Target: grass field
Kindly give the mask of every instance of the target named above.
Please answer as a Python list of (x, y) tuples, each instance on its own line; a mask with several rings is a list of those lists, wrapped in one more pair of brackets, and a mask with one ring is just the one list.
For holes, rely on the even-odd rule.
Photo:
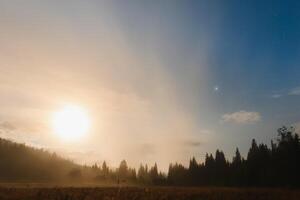
[(96, 188), (88, 187), (52, 187), (48, 188), (16, 187), (0, 187), (0, 199), (17, 200), (17, 199), (28, 200), (94, 200), (92, 199), (99, 200), (185, 200), (183, 199), (192, 200), (300, 200), (300, 190), (276, 189), (259, 189), (249, 188), (245, 189), (233, 188), (188, 188), (166, 187), (152, 187), (148, 188), (140, 187), (94, 187)]

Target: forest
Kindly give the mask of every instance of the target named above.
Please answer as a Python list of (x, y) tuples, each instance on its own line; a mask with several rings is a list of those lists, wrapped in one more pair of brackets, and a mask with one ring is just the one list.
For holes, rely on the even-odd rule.
[(61, 157), (54, 153), (50, 153), (42, 149), (38, 149), (4, 139), (0, 139), (0, 182), (22, 182), (83, 183), (87, 182), (92, 183), (96, 183), (132, 185), (157, 185), (180, 186), (212, 186), (277, 187), (300, 187), (300, 175), (298, 171), (300, 167), (300, 144), (299, 137), (294, 128), (285, 126), (278, 129), (278, 135), (276, 141), (271, 141), (270, 147), (265, 144), (258, 144), (254, 138), (246, 158), (242, 157), (237, 147), (235, 156), (229, 161), (221, 150), (216, 150), (215, 155), (207, 153), (204, 162), (199, 162), (193, 157), (191, 158), (188, 167), (178, 163), (170, 163), (168, 173), (163, 173), (159, 171), (157, 164), (153, 166), (141, 165), (137, 170), (128, 166), (125, 160), (121, 161), (119, 167), (115, 168), (109, 167), (105, 161), (101, 165), (95, 164), (91, 166), (83, 166)]

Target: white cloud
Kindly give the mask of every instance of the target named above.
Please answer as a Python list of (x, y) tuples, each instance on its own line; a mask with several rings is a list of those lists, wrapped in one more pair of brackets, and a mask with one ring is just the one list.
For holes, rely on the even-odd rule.
[(273, 98), (279, 98), (283, 96), (280, 94), (274, 94), (270, 96)]
[(241, 124), (246, 124), (253, 123), (257, 122), (261, 120), (261, 116), (260, 113), (256, 112), (248, 112), (243, 110), (232, 113), (227, 113), (222, 116), (222, 121), (227, 122), (231, 122)]
[(296, 87), (286, 90), (276, 91), (278, 92), (274, 91), (274, 93), (270, 95), (270, 97), (275, 99), (287, 96), (296, 96), (300, 95), (300, 86), (297, 87)]
[(294, 88), (290, 90), (288, 94), (291, 95), (300, 95), (300, 87), (296, 87), (298, 88)]

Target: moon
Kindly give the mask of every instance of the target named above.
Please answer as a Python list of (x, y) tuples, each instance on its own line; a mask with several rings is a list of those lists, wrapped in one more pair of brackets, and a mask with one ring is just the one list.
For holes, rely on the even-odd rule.
[(84, 136), (86, 135), (90, 128), (90, 120), (88, 115), (86, 111), (82, 108), (78, 106), (70, 105), (65, 106), (53, 114), (53, 127), (55, 134), (57, 134), (62, 140), (67, 141), (75, 141), (80, 139)]
[(215, 86), (214, 89), (215, 92), (219, 91), (219, 86)]

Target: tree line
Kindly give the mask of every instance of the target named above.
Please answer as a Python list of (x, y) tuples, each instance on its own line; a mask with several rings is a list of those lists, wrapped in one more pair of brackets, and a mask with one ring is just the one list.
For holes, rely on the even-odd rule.
[(275, 187), (283, 186), (292, 187), (300, 187), (300, 173), (297, 172), (300, 168), (300, 143), (298, 135), (293, 127), (286, 128), (285, 126), (278, 129), (278, 136), (275, 142), (271, 141), (270, 147), (263, 143), (259, 144), (253, 139), (246, 158), (242, 157), (237, 147), (234, 156), (231, 160), (227, 160), (222, 150), (216, 150), (215, 155), (210, 154), (206, 154), (204, 163), (198, 162), (193, 156), (187, 167), (179, 163), (170, 163), (167, 174), (158, 171), (157, 164), (151, 167), (147, 165), (141, 165), (137, 171), (133, 168), (129, 168), (125, 160), (121, 162), (119, 167), (114, 171), (109, 169), (104, 161), (102, 168), (96, 165), (92, 167), (98, 171), (100, 180), (104, 180), (109, 179), (134, 182), (153, 185), (199, 186), (253, 186), (258, 187), (262, 186)]
[(217, 150), (214, 157), (212, 154), (206, 154), (204, 163), (199, 163), (193, 158), (190, 160), (188, 168), (176, 163), (170, 165), (167, 177), (166, 178), (169, 185), (182, 185), (199, 186), (203, 185), (226, 186), (253, 186), (257, 187), (262, 186), (277, 187), (281, 186), (294, 187), (300, 187), (300, 175), (299, 171), (300, 167), (300, 144), (298, 135), (293, 127), (283, 127), (278, 129), (278, 137), (275, 142), (271, 141), (270, 149), (266, 144), (258, 144), (254, 138), (245, 160), (241, 155), (237, 147), (235, 154), (231, 161), (228, 161), (222, 151)]
[(294, 128), (283, 127), (278, 129), (278, 136), (276, 141), (271, 141), (270, 147), (263, 143), (259, 144), (253, 139), (246, 158), (243, 158), (237, 148), (234, 156), (231, 160), (227, 160), (222, 150), (216, 150), (215, 155), (207, 154), (203, 162), (198, 161), (193, 157), (191, 158), (188, 167), (178, 163), (170, 163), (168, 173), (160, 172), (156, 163), (152, 166), (142, 165), (137, 169), (129, 167), (125, 160), (121, 161), (120, 165), (116, 168), (109, 167), (105, 161), (101, 165), (95, 164), (91, 166), (84, 166), (76, 164), (69, 160), (63, 159), (54, 153), (50, 153), (41, 149), (37, 149), (21, 144), (15, 143), (5, 139), (0, 139), (0, 181), (5, 182), (13, 181), (58, 182), (86, 182), (84, 181), (99, 183), (124, 184), (163, 185), (186, 186), (251, 186), (260, 187), (264, 186), (273, 187), (300, 187), (300, 173), (297, 172), (300, 168), (300, 144), (299, 137)]

